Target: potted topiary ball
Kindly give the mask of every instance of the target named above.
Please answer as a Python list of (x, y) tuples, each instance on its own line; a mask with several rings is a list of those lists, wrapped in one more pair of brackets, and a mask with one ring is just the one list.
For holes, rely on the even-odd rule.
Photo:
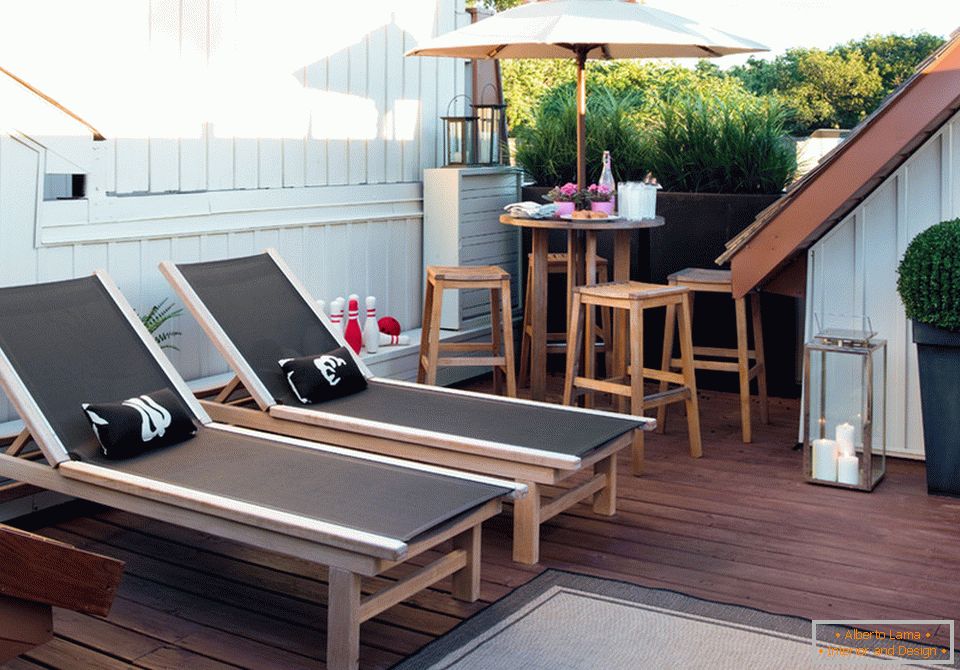
[(899, 266), (897, 288), (913, 326), (913, 340), (917, 344), (928, 492), (960, 496), (960, 219), (942, 222), (922, 232), (911, 241)]

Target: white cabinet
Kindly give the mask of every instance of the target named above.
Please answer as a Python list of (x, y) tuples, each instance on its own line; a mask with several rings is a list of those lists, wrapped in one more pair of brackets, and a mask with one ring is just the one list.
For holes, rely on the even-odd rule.
[[(490, 167), (449, 167), (424, 170), (423, 262), (425, 267), (433, 265), (498, 265), (511, 275), (512, 302), (515, 312), (520, 308), (520, 229), (499, 223), (504, 206), (520, 200), (521, 176), (519, 169), (494, 166)], [(449, 291), (444, 294), (441, 328), (459, 330), (489, 322), (489, 292), (484, 289)]]

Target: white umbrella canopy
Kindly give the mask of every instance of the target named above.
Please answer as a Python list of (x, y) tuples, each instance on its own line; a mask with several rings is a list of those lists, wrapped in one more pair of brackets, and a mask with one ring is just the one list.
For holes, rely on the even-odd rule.
[(693, 20), (640, 4), (632, 0), (536, 0), (497, 14), (462, 28), (431, 39), (408, 52), (407, 56), (438, 56), (482, 59), (499, 58), (565, 58), (574, 55), (578, 64), (578, 116), (577, 133), (578, 155), (578, 186), (585, 187), (585, 134), (586, 90), (584, 67), (587, 59), (676, 58), (706, 58), (734, 54), (767, 51), (767, 47), (757, 42), (717, 30)]

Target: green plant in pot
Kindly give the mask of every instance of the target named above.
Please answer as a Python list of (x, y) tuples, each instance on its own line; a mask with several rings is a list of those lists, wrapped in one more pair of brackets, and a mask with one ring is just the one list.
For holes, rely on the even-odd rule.
[(913, 322), (913, 341), (917, 344), (928, 492), (960, 496), (960, 377), (960, 218), (937, 224), (918, 234), (910, 243), (899, 265), (897, 287), (908, 317)]
[(183, 308), (177, 308), (165, 298), (158, 303), (152, 306), (146, 313), (138, 315), (144, 325), (154, 338), (158, 345), (163, 349), (180, 350), (170, 341), (183, 334), (178, 330), (162, 330), (167, 323), (183, 314)]

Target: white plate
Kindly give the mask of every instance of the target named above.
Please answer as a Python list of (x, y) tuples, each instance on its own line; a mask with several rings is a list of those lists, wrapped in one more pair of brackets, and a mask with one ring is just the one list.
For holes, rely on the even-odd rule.
[(604, 218), (576, 218), (571, 215), (563, 215), (558, 218), (570, 221), (607, 222), (616, 221), (622, 219), (623, 217), (616, 215), (608, 215)]

